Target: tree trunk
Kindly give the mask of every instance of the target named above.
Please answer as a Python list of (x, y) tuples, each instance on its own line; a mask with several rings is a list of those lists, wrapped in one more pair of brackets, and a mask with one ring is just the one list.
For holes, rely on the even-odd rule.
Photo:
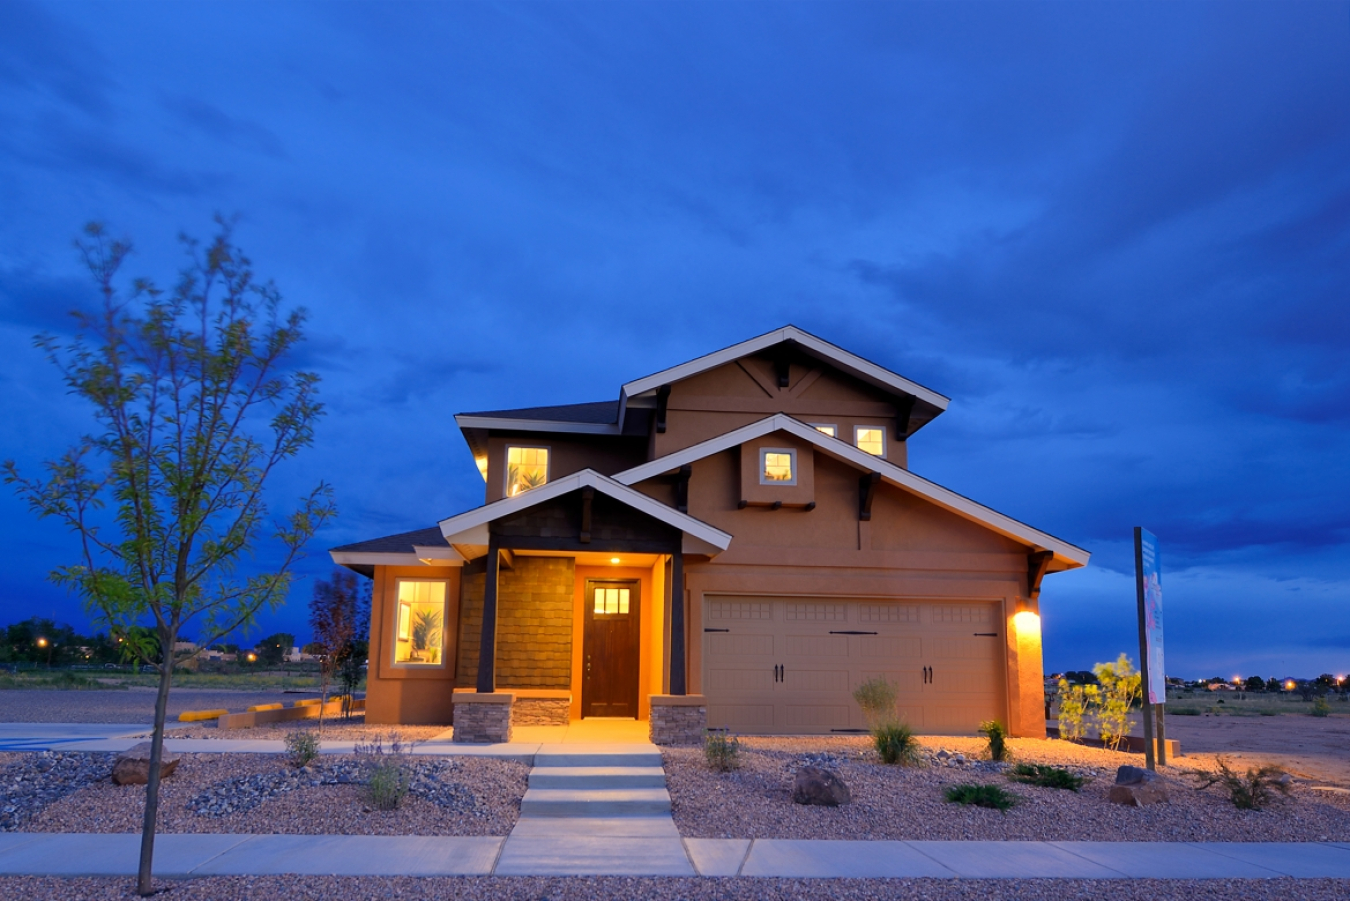
[(156, 703), (151, 753), (149, 768), (138, 872), (137, 891), (142, 896), (153, 895), (152, 880), (152, 863), (157, 821), (157, 810), (166, 716), (173, 664), (173, 640), (167, 643), (168, 651), (161, 651), (162, 662)]

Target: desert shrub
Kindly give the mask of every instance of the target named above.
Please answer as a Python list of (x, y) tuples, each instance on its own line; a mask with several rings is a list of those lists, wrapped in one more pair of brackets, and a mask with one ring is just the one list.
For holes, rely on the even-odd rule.
[(1096, 664), (1093, 669), (1100, 685), (1096, 717), (1103, 746), (1118, 751), (1128, 732), (1130, 711), (1141, 696), (1141, 674), (1135, 670), (1129, 657), (1123, 652), (1115, 663)]
[(1327, 717), (1331, 712), (1331, 707), (1326, 696), (1318, 696), (1314, 702), (1310, 712), (1312, 716), (1319, 717)]
[(320, 740), (315, 733), (304, 730), (290, 731), (285, 737), (284, 742), (290, 764), (297, 768), (306, 766), (310, 763), (319, 755), (320, 747)]
[(893, 719), (895, 715), (895, 708), (898, 692), (896, 685), (883, 677), (875, 677), (860, 684), (853, 692), (853, 698), (860, 707), (869, 726), (873, 727)]
[(1231, 801), (1240, 810), (1261, 810), (1274, 800), (1276, 791), (1284, 796), (1289, 794), (1289, 786), (1280, 779), (1286, 774), (1274, 765), (1266, 765), (1259, 768), (1249, 768), (1245, 776), (1240, 776), (1231, 769), (1223, 756), (1218, 756), (1217, 761), (1219, 773), (1192, 771), (1192, 775), (1198, 779), (1197, 791), (1218, 784), (1228, 791)]
[(740, 746), (739, 739), (735, 736), (725, 732), (717, 732), (709, 730), (705, 735), (704, 750), (705, 758), (710, 768), (718, 772), (728, 772), (738, 768), (740, 764)]
[(1008, 771), (1008, 777), (1016, 781), (1048, 788), (1063, 789), (1077, 792), (1085, 782), (1087, 778), (1075, 774), (1065, 769), (1044, 765), (1018, 763)]
[(908, 724), (894, 720), (880, 723), (872, 729), (872, 734), (874, 745), (883, 762), (890, 765), (917, 766), (921, 760), (921, 745)]
[(1176, 708), (1168, 711), (1169, 715), (1182, 716), (1198, 716), (1202, 715), (1202, 711), (1197, 708)]
[(1081, 685), (1068, 683), (1067, 679), (1061, 678), (1058, 684), (1059, 709), (1058, 713), (1059, 737), (1069, 741), (1080, 741), (1085, 735), (1084, 722), (1089, 706), (1096, 701), (1099, 689), (1096, 685)]
[(987, 751), (991, 760), (996, 761), (1004, 761), (1009, 757), (1010, 753), (1006, 743), (1007, 733), (1005, 727), (996, 720), (981, 722), (978, 731), (988, 738)]
[(983, 807), (1006, 812), (1017, 803), (1017, 796), (999, 786), (990, 784), (961, 784), (946, 788), (943, 795), (948, 802)]
[(366, 794), (373, 807), (383, 811), (395, 810), (408, 792), (410, 783), (410, 765), (408, 759), (408, 749), (397, 732), (390, 732), (389, 737), (389, 746), (386, 750), (382, 736), (376, 736), (370, 744), (357, 744), (353, 751), (364, 764)]

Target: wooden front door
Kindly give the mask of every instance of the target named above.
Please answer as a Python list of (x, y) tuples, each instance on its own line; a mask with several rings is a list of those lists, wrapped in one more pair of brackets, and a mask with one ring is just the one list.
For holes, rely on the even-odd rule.
[(587, 580), (585, 590), (585, 627), (583, 655), (582, 717), (636, 717), (638, 713), (640, 582), (624, 580)]

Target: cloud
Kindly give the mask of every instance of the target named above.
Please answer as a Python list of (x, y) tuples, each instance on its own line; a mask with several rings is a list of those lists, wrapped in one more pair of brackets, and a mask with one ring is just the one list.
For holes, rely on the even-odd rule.
[(179, 95), (167, 97), (162, 100), (163, 107), (179, 121), (217, 141), (277, 159), (286, 159), (287, 155), (280, 139), (273, 131), (255, 122), (230, 116), (216, 106), (199, 98)]

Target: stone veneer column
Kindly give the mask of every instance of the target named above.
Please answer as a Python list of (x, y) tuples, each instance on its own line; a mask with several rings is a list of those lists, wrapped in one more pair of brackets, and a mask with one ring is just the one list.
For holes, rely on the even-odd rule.
[(707, 727), (707, 717), (706, 698), (701, 695), (651, 695), (650, 740), (657, 745), (698, 745), (703, 743)]
[(452, 698), (453, 708), (453, 741), (468, 743), (506, 743), (512, 739), (512, 711), (515, 695), (507, 690), (488, 693), (468, 692), (455, 692)]

